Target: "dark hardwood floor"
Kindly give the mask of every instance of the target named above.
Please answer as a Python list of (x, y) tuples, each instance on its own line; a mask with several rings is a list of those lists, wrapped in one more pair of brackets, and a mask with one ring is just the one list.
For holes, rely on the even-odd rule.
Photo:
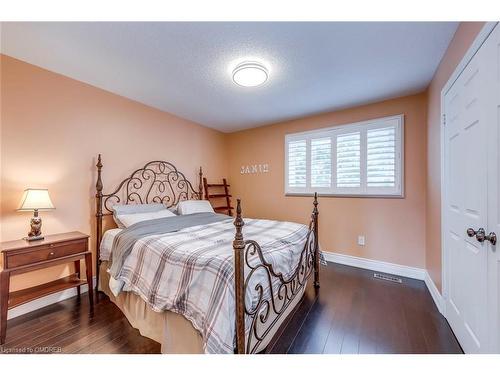
[(373, 278), (373, 271), (330, 263), (327, 267), (322, 267), (321, 278), (321, 287), (317, 293), (309, 286), (303, 302), (270, 352), (275, 353), (313, 353), (350, 354), (359, 353), (363, 354), (386, 353), (404, 354), (415, 353), (463, 353), (447, 322), (437, 309), (428, 290), (423, 281), (405, 278), (401, 284)]
[[(440, 315), (423, 281), (403, 278), (403, 284), (374, 279), (371, 271), (329, 263), (327, 267), (322, 267), (321, 288), (316, 292), (310, 285), (303, 300), (281, 335), (270, 350), (271, 353), (462, 353), (461, 349), (445, 319)], [(119, 309), (101, 293), (93, 312), (89, 313), (88, 298), (83, 294), (80, 298), (75, 297), (8, 321), (7, 341), (0, 349), (0, 353), (17, 352), (28, 353), (32, 352), (79, 353), (159, 353), (161, 345), (140, 335), (138, 331), (132, 328)]]

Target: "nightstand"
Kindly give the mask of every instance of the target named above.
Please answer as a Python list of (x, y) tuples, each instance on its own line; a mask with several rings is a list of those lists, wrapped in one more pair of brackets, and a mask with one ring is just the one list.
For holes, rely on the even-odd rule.
[[(76, 287), (79, 295), (81, 285), (87, 284), (91, 309), (93, 307), (92, 268), (92, 255), (88, 248), (88, 240), (89, 236), (79, 232), (65, 233), (45, 236), (43, 240), (28, 242), (24, 240), (18, 240), (0, 243), (0, 248), (3, 268), (0, 274), (0, 345), (5, 342), (7, 323), (7, 310), (45, 296), (70, 288)], [(63, 278), (44, 284), (13, 292), (9, 292), (10, 276), (25, 273), (70, 262), (74, 263), (75, 273)], [(86, 280), (80, 279), (80, 262), (83, 258), (85, 260), (86, 270)]]

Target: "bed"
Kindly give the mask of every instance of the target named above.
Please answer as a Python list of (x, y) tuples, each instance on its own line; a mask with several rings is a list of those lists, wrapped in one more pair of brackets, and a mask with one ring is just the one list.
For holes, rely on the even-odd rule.
[(113, 206), (126, 205), (162, 204), (166, 209), (172, 209), (189, 201), (202, 200), (202, 171), (200, 167), (198, 189), (169, 161), (153, 161), (134, 171), (110, 193), (103, 193), (102, 160), (99, 154), (97, 164), (96, 201), (96, 288), (106, 294), (123, 312), (133, 327), (139, 329), (140, 333), (160, 343), (163, 353), (228, 353), (247, 354), (265, 352), (279, 333), (302, 298), (308, 280), (313, 274), (315, 287), (319, 287), (318, 202), (315, 193), (311, 218), (308, 225), (278, 221), (242, 218), (242, 203), (238, 198), (235, 217), (206, 212), (147, 220), (122, 229), (116, 228), (113, 218)]

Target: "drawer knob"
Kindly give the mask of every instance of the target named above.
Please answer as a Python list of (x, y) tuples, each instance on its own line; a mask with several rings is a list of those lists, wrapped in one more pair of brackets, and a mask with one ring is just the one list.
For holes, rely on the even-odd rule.
[(49, 256), (53, 256), (55, 253), (54, 252), (50, 252), (49, 255)]

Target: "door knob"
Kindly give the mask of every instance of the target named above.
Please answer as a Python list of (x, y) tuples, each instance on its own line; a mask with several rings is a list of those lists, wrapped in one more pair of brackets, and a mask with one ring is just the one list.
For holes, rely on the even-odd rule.
[(480, 228), (476, 231), (472, 228), (468, 228), (467, 230), (467, 234), (469, 237), (473, 237), (476, 236), (477, 241), (480, 242), (484, 242), (485, 232), (484, 228)]
[(485, 236), (485, 239), (489, 241), (492, 245), (496, 245), (497, 240), (497, 236), (496, 236), (495, 232), (490, 232), (489, 234)]
[(467, 235), (470, 237), (476, 236), (477, 241), (481, 243), (482, 243), (486, 240), (491, 242), (492, 245), (495, 245), (497, 241), (497, 237), (495, 233), (491, 231), (487, 236), (484, 228), (479, 228), (476, 232), (473, 228), (468, 228), (467, 231)]

